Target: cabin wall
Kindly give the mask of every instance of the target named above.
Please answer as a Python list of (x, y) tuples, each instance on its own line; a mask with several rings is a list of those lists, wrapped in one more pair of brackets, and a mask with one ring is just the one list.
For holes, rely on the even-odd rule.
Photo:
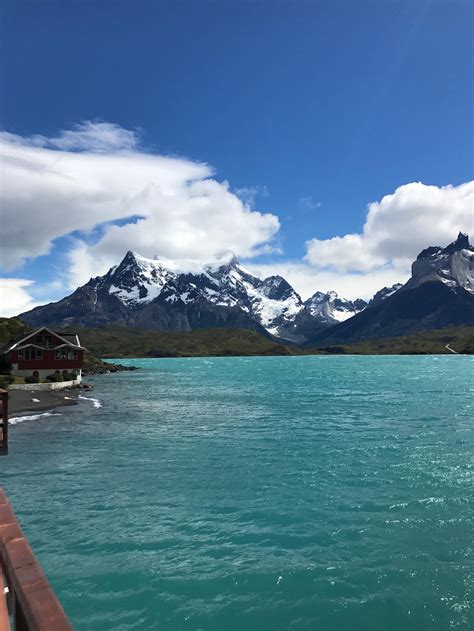
[(77, 359), (56, 359), (55, 350), (43, 350), (43, 356), (41, 360), (31, 360), (19, 359), (18, 351), (12, 351), (11, 356), (11, 363), (13, 374), (21, 374), (17, 371), (27, 371), (26, 374), (31, 374), (34, 370), (41, 371), (47, 370), (47, 375), (58, 370), (61, 372), (66, 369), (69, 372), (75, 370), (81, 370), (83, 363), (83, 350), (78, 350), (78, 354)]

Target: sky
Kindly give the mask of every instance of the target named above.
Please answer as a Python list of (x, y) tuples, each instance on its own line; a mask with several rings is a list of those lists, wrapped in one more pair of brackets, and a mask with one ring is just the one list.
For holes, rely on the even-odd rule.
[(469, 0), (450, 0), (190, 1), (4, 1), (0, 15), (0, 226), (0, 315), (13, 315), (63, 296), (120, 261), (129, 248), (151, 258), (192, 259), (206, 262), (233, 252), (247, 269), (258, 275), (281, 274), (306, 298), (316, 291), (337, 290), (344, 298), (369, 297), (382, 287), (408, 279), (411, 261), (427, 245), (446, 245), (461, 231), (472, 233), (473, 199), (473, 78), (474, 4)]

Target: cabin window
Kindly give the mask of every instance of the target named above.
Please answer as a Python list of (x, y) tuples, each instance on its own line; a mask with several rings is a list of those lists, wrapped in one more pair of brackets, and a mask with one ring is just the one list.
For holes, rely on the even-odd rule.
[(41, 349), (30, 347), (32, 348), (26, 348), (19, 351), (19, 360), (43, 360), (43, 354)]
[(67, 359), (68, 360), (73, 360), (77, 359), (78, 355), (77, 354), (77, 350), (65, 347), (59, 349), (57, 349), (55, 355), (57, 360)]
[(35, 341), (38, 345), (41, 345), (47, 347), (51, 347), (53, 344), (53, 339), (51, 335), (46, 335), (48, 334), (42, 335), (44, 334), (36, 336)]

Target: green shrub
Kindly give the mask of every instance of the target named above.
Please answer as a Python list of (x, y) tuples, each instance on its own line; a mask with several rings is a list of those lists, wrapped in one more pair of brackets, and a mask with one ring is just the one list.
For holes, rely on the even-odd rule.
[(25, 376), (25, 378), (24, 379), (26, 384), (30, 384), (39, 383), (40, 380), (39, 377), (31, 375), (32, 376)]
[(0, 388), (3, 389), (8, 389), (9, 385), (15, 382), (15, 378), (12, 376), (8, 374), (3, 374), (5, 375), (0, 375)]
[(62, 376), (64, 381), (71, 381), (75, 379), (75, 376), (71, 373), (63, 373)]
[(53, 373), (46, 377), (46, 380), (52, 382), (61, 382), (64, 380), (61, 374)]

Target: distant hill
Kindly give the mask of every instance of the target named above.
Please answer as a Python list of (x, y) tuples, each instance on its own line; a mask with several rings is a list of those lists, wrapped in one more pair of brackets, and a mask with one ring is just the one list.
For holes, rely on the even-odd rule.
[[(320, 346), (314, 349), (307, 349), (330, 354), (360, 354), (364, 355), (395, 354), (450, 354), (454, 351), (460, 354), (474, 354), (474, 325), (464, 327), (453, 327), (418, 333), (414, 335), (372, 340), (351, 344), (330, 345)], [(452, 352), (447, 346), (451, 347)]]
[(288, 346), (276, 343), (252, 331), (245, 329), (224, 329), (220, 328), (204, 329), (188, 332), (168, 332), (146, 331), (125, 327), (112, 326), (98, 329), (75, 329), (79, 336), (82, 344), (96, 355), (105, 358), (148, 357), (236, 356), (267, 355), (288, 355), (303, 354), (297, 346)]
[(31, 328), (19, 319), (17, 318), (8, 318), (0, 317), (0, 345), (8, 342), (15, 338), (27, 333)]
[[(447, 344), (455, 351), (462, 354), (474, 354), (474, 326), (453, 327), (405, 336), (366, 341), (353, 344), (319, 344), (309, 348), (280, 344), (247, 329), (204, 329), (188, 332), (167, 332), (145, 331), (128, 327), (110, 326), (96, 329), (75, 328), (74, 332), (78, 333), (82, 344), (88, 349), (86, 356), (86, 370), (92, 372), (92, 368), (99, 366), (97, 357), (107, 359), (116, 358), (163, 357), (238, 356), (270, 356), (330, 354), (450, 354)], [(0, 318), (0, 343), (4, 343), (31, 329), (18, 319)]]
[(188, 332), (154, 332), (122, 327), (108, 327), (100, 329), (77, 329), (82, 343), (94, 354), (103, 358), (164, 357), (235, 356), (276, 355), (343, 354), (451, 354), (446, 344), (459, 353), (474, 354), (474, 326), (468, 327), (454, 327), (408, 336), (384, 339), (351, 345), (321, 346), (303, 349), (297, 346), (277, 344), (254, 332), (243, 329), (211, 329)]

